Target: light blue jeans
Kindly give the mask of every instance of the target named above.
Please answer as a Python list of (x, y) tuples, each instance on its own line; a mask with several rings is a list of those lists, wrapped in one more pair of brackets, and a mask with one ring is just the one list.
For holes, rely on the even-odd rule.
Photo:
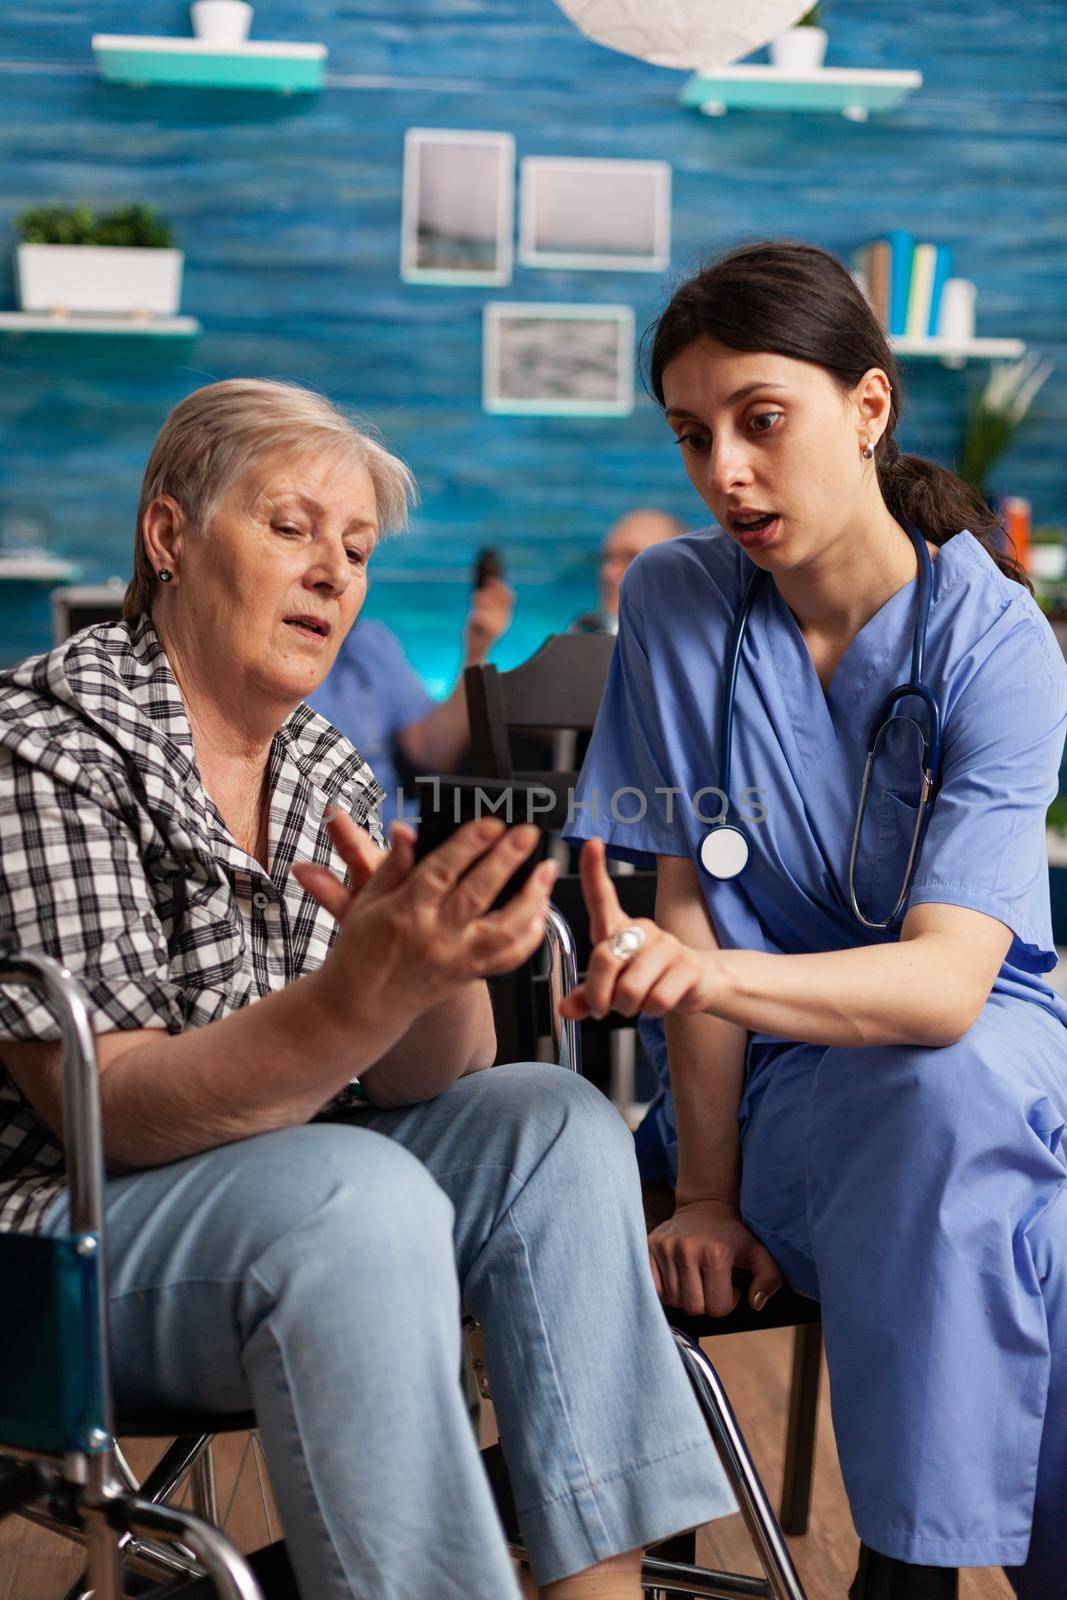
[[(651, 1283), (632, 1135), (599, 1091), (559, 1067), (531, 1063), (503, 1066), (464, 1078), (431, 1103), (263, 1134), (177, 1163), (108, 1181), (106, 1195), (114, 1377), (120, 1410), (179, 1408), (256, 1412), (298, 1584), (307, 1600), (507, 1600), (519, 1594), (460, 1385), (460, 1302), (482, 1323), (495, 1409), (533, 1575), (540, 1585), (731, 1511), (734, 1505)], [(64, 1201), (51, 1208), (45, 1230), (64, 1225)]]

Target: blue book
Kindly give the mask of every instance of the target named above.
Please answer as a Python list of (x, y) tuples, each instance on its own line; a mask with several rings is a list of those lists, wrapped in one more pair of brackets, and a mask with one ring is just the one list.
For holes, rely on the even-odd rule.
[(890, 283), (888, 329), (891, 336), (904, 336), (906, 328), (915, 240), (914, 234), (907, 230), (888, 230), (884, 236), (890, 247)]
[(951, 247), (938, 245), (934, 271), (929, 323), (927, 331), (930, 337), (936, 337), (942, 293), (945, 281), (952, 275), (953, 255)]

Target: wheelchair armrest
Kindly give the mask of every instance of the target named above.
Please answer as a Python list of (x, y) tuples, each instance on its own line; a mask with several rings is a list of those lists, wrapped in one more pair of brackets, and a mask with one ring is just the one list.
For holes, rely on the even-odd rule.
[(0, 983), (24, 983), (42, 992), (61, 1026), (61, 1047), (64, 1141), (71, 1202), (71, 1230), (78, 1234), (102, 1235), (103, 1146), (99, 1086), (95, 1045), (85, 1001), (69, 972), (52, 958), (18, 951), (0, 955)]
[[(580, 1076), (582, 1072), (580, 1036), (577, 1021), (561, 1018), (558, 1012), (559, 1001), (572, 992), (578, 983), (577, 949), (572, 929), (566, 918), (554, 903), (550, 903), (546, 921), (546, 938), (550, 954), (549, 977), (550, 1006), (553, 1040), (557, 1045), (557, 1059), (561, 1060), (565, 1045), (568, 1067)], [(556, 980), (558, 962), (558, 987)]]
[[(75, 1454), (99, 1455), (110, 1451), (113, 1428), (110, 1381), (103, 1209), (104, 1160), (99, 1081), (95, 1045), (85, 1000), (68, 970), (52, 958), (18, 951), (0, 954), (0, 983), (24, 983), (42, 992), (60, 1025), (64, 1145), (70, 1203), (70, 1239), (52, 1241), (55, 1250), (72, 1249), (79, 1267), (74, 1274), (81, 1321), (78, 1337), (87, 1368), (77, 1400), (77, 1417), (63, 1419), (63, 1430), (71, 1437), (64, 1449)], [(45, 1245), (45, 1239), (12, 1239), (11, 1244)]]

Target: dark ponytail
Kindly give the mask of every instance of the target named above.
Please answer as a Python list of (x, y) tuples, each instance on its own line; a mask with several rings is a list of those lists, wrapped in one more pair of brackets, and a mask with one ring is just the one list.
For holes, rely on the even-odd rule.
[(662, 378), (669, 361), (703, 336), (739, 351), (771, 351), (823, 367), (844, 393), (849, 393), (872, 367), (884, 370), (892, 386), (889, 422), (873, 457), (883, 498), (892, 514), (918, 527), (933, 544), (940, 545), (967, 527), (1008, 577), (1032, 588), (1022, 568), (1009, 549), (1005, 529), (979, 494), (955, 474), (919, 456), (902, 454), (894, 437), (901, 411), (902, 383), (888, 336), (851, 274), (835, 256), (815, 246), (788, 240), (769, 240), (737, 247), (711, 262), (676, 291), (666, 309), (642, 340), (647, 386), (661, 407), (664, 403)]

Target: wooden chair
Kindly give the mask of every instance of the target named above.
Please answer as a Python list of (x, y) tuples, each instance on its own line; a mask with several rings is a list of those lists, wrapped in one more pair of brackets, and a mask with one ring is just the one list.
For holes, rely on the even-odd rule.
[[(484, 778), (541, 780), (555, 800), (538, 820), (557, 833), (567, 825), (569, 798), (578, 774), (569, 770), (535, 773), (512, 768), (512, 736), (537, 733), (587, 735), (595, 722), (614, 646), (613, 637), (593, 634), (551, 635), (534, 655), (513, 670), (502, 672), (492, 665), (469, 667), (464, 675), (471, 729), (470, 772)], [(786, 1326), (795, 1327), (791, 1391), (780, 1514), (781, 1527), (787, 1534), (804, 1535), (809, 1523), (822, 1352), (821, 1325), (818, 1304), (783, 1287), (759, 1314), (742, 1303), (725, 1319), (691, 1318), (673, 1310), (668, 1314), (672, 1324), (695, 1339)], [(549, 974), (538, 959), (491, 986), (501, 1059), (527, 1059), (537, 1054), (541, 1041), (555, 1037)], [(557, 879), (552, 901), (572, 929), (579, 971), (584, 972), (590, 949), (588, 917), (576, 872), (565, 872)], [(633, 917), (653, 917), (656, 872), (639, 869), (614, 881), (624, 911)], [(632, 1028), (633, 1020), (611, 1015), (601, 1023), (582, 1023), (583, 1037), (595, 1027)], [(671, 1557), (685, 1560), (676, 1541), (672, 1541)]]

